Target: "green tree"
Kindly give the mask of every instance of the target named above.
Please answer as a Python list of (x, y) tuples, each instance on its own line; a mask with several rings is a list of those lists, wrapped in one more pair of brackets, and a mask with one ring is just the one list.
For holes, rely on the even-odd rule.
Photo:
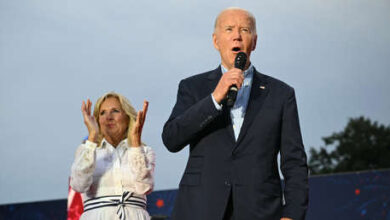
[[(321, 174), (357, 171), (371, 169), (375, 169), (390, 168), (390, 127), (373, 122), (369, 119), (364, 117), (359, 117), (357, 118), (351, 118), (343, 131), (334, 133), (330, 136), (322, 138), (325, 144), (326, 145), (318, 150), (311, 148), (310, 153), (309, 167), (312, 174)], [(327, 150), (331, 148), (334, 150)]]

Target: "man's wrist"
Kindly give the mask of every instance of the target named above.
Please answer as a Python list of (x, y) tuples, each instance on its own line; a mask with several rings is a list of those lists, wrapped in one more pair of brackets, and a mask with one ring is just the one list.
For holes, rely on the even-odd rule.
[(212, 92), (211, 97), (215, 106), (217, 110), (222, 110), (222, 105), (217, 102), (215, 98), (213, 93)]

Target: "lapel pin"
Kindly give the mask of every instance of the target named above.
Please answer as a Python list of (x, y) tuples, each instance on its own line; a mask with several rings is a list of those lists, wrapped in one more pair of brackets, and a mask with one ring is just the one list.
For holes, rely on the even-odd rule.
[(264, 90), (265, 88), (265, 86), (260, 86), (259, 88)]

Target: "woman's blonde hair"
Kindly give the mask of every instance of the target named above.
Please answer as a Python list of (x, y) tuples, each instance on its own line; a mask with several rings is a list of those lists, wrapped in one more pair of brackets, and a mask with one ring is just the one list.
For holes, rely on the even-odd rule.
[(100, 114), (100, 108), (102, 104), (107, 98), (111, 98), (112, 97), (117, 98), (120, 104), (122, 109), (128, 117), (129, 119), (129, 123), (127, 128), (126, 135), (128, 142), (129, 146), (131, 143), (131, 137), (130, 133), (135, 123), (137, 115), (137, 113), (133, 106), (131, 104), (129, 100), (124, 96), (118, 93), (114, 92), (108, 92), (102, 96), (97, 100), (95, 105), (93, 114), (99, 126), (99, 135), (98, 142), (100, 146), (103, 136), (100, 130), (99, 118)]

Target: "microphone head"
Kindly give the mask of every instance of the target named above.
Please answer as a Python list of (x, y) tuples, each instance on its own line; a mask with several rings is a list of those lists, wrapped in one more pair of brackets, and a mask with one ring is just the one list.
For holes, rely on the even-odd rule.
[(239, 69), (244, 70), (246, 63), (247, 59), (247, 55), (243, 52), (239, 52), (236, 57), (235, 59), (234, 66), (234, 67)]

